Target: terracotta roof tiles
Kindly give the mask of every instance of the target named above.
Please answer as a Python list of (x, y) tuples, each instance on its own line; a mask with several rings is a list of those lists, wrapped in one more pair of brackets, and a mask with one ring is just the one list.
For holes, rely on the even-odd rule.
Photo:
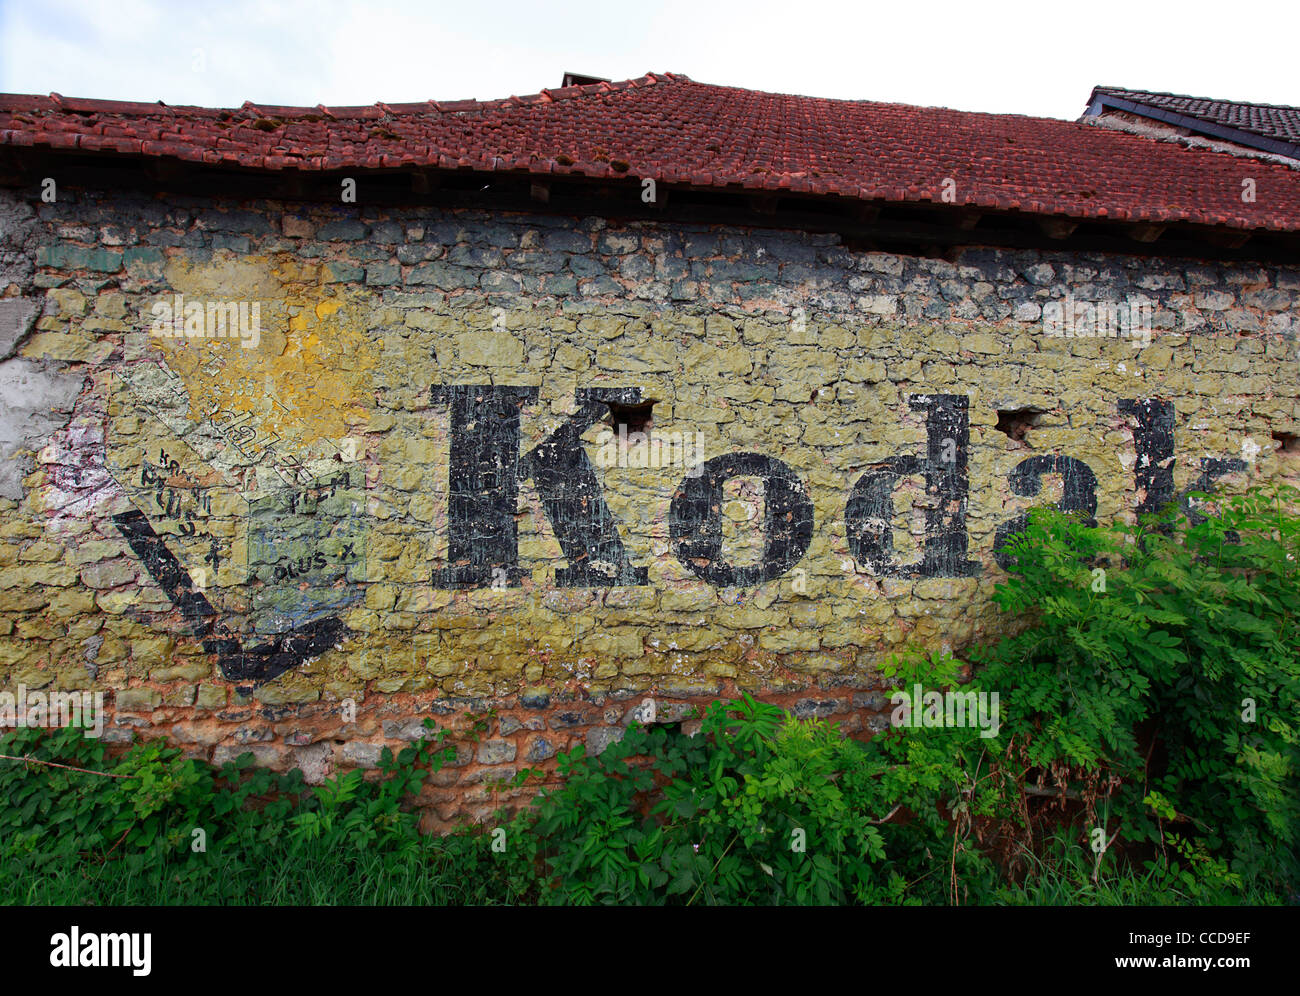
[[(588, 84), (489, 101), (424, 102), (356, 107), (279, 107), (251, 103), (229, 110), (26, 95), (0, 95), (0, 144), (172, 158), (197, 163), (225, 162), (252, 169), (316, 171), (346, 169), (434, 167), (640, 180), (886, 201), (942, 202), (945, 178), (955, 181), (955, 205), (1087, 219), (1105, 218), (1148, 223), (1188, 222), (1246, 229), (1300, 231), (1300, 170), (1075, 122), (914, 106), (785, 95), (700, 83), (666, 72), (615, 83)], [(1255, 201), (1241, 200), (1245, 178), (1255, 180)]]

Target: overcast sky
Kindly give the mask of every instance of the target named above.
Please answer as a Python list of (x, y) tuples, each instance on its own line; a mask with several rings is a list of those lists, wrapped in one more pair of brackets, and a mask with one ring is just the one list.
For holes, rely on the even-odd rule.
[(662, 70), (683, 73), (698, 81), (789, 93), (1076, 119), (1095, 83), (1279, 104), (1300, 105), (1300, 74), (1294, 54), (1300, 19), (1298, 0), (1230, 5), (1189, 0), (1066, 3), (1055, 0), (1000, 4), (797, 0), (564, 2), (540, 0), (362, 3), (339, 0), (240, 0), (213, 4), (176, 0), (0, 0), (0, 91), (225, 106), (243, 104), (337, 105), (510, 96), (558, 86), (565, 70), (620, 80)]

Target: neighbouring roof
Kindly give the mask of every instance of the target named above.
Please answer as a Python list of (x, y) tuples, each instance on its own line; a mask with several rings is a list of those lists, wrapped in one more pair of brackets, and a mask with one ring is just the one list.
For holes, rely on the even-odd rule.
[(1091, 94), (1088, 115), (1100, 114), (1107, 107), (1128, 111), (1205, 134), (1283, 155), (1300, 158), (1300, 107), (1239, 102), (1101, 86), (1097, 86)]
[[(382, 104), (354, 107), (283, 107), (252, 104), (229, 110), (46, 96), (0, 95), (0, 149), (33, 147), (93, 154), (154, 157), (262, 171), (433, 169), (654, 180), (696, 188), (838, 197), (879, 202), (930, 202), (1086, 220), (1197, 224), (1279, 232), (1300, 232), (1300, 170), (1070, 121), (778, 94), (700, 83), (666, 72), (622, 82), (583, 85), (497, 100)], [(1255, 180), (1255, 201), (1242, 201), (1242, 180)], [(951, 198), (944, 198), (944, 179), (954, 180)]]

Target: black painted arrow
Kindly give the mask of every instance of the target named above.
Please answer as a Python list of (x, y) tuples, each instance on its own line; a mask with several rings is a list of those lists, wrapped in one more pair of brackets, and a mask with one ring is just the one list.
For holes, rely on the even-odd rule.
[(188, 573), (142, 513), (133, 510), (113, 516), (114, 522), (153, 579), (187, 620), (193, 621), (195, 635), (202, 637), (205, 652), (217, 655), (220, 669), (226, 680), (265, 683), (335, 645), (348, 630), (338, 617), (320, 619), (277, 636), (269, 644), (245, 650), (238, 637), (216, 618), (217, 613), (203, 593), (195, 589)]

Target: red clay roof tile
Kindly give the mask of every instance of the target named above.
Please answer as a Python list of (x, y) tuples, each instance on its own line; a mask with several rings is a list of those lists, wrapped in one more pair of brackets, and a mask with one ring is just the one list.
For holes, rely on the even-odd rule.
[[(417, 166), (639, 179), (878, 200), (942, 203), (943, 180), (955, 181), (955, 204), (1062, 216), (1162, 223), (1183, 220), (1248, 229), (1300, 231), (1300, 170), (1073, 122), (913, 106), (792, 96), (703, 84), (675, 74), (648, 74), (640, 79), (546, 90), (539, 94), (484, 102), (470, 100), (347, 107), (282, 107), (249, 103), (232, 110), (24, 95), (0, 95), (0, 144), (139, 153), (202, 163), (228, 162), (251, 168), (307, 170)], [(1256, 201), (1242, 202), (1242, 179), (1255, 179)]]

